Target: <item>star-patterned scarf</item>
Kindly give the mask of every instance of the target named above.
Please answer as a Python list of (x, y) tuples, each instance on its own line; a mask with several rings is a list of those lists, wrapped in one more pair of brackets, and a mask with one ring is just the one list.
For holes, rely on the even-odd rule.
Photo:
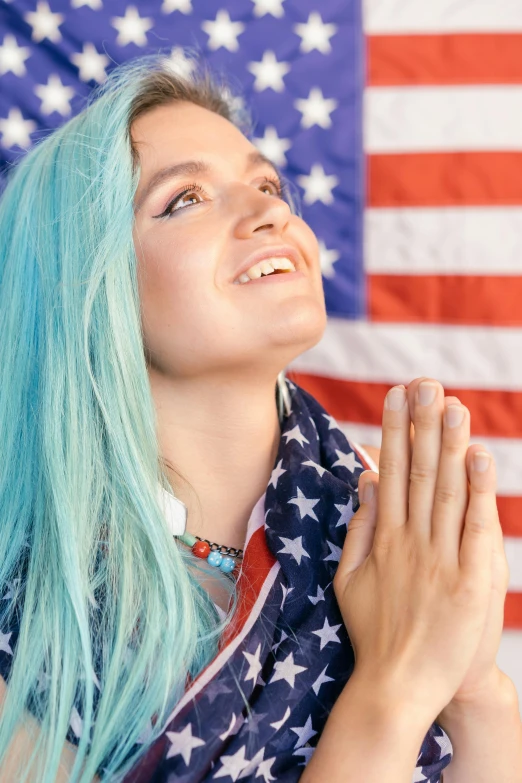
[[(242, 570), (238, 580), (239, 604), (235, 619), (222, 641), (218, 655), (188, 687), (157, 740), (125, 779), (125, 783), (199, 783), (216, 780), (267, 783), (271, 781), (297, 781), (310, 760), (332, 708), (354, 668), (354, 655), (332, 587), (350, 519), (358, 508), (358, 477), (370, 465), (356, 446), (352, 446), (334, 420), (310, 393), (286, 379), (292, 408), (284, 420), (278, 454), (264, 498), (264, 523), (256, 525), (254, 513), (249, 523)], [(440, 783), (441, 771), (452, 761), (452, 747), (449, 737), (437, 723), (433, 723), (422, 744), (411, 782)]]

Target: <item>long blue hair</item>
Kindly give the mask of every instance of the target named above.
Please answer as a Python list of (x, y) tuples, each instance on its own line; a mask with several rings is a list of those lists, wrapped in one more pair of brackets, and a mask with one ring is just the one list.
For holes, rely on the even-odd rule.
[[(0, 769), (16, 731), (36, 718), (39, 730), (34, 737), (34, 752), (12, 779), (23, 783), (30, 774), (43, 783), (54, 783), (73, 712), (81, 705), (82, 727), (70, 783), (90, 783), (96, 773), (104, 780), (121, 780), (155, 739), (186, 686), (217, 654), (219, 639), (237, 607), (235, 590), (228, 615), (221, 621), (209, 596), (194, 575), (194, 557), (173, 539), (158, 501), (158, 485), (172, 492), (161, 458), (143, 343), (137, 281), (137, 261), (132, 240), (133, 200), (139, 179), (139, 161), (130, 139), (132, 119), (160, 104), (186, 99), (223, 115), (250, 137), (253, 129), (249, 113), (227, 79), (193, 56), (190, 76), (175, 72), (162, 53), (131, 60), (114, 68), (105, 82), (91, 93), (82, 112), (38, 142), (11, 168), (0, 202), (0, 589), (17, 586), (17, 601), (0, 600), (0, 631), (17, 619), (20, 624), (0, 725)], [(280, 419), (288, 393), (283, 370), (277, 378), (275, 393)], [(300, 209), (286, 190), (293, 213)]]

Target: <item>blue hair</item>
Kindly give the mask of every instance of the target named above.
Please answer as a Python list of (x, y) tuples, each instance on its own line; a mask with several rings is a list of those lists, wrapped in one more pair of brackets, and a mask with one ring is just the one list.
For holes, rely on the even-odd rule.
[[(234, 588), (229, 614), (221, 621), (209, 596), (194, 574), (194, 556), (172, 539), (158, 501), (158, 484), (171, 491), (161, 458), (143, 344), (137, 281), (137, 262), (132, 239), (134, 196), (139, 179), (139, 164), (130, 138), (131, 119), (161, 103), (187, 99), (225, 116), (250, 137), (249, 113), (240, 107), (226, 78), (213, 75), (206, 64), (195, 61), (190, 77), (174, 73), (162, 53), (138, 58), (115, 67), (104, 84), (91, 93), (82, 112), (40, 141), (11, 168), (0, 202), (0, 354), (0, 586), (18, 580), (18, 602), (0, 601), (0, 629), (13, 621), (17, 605), (23, 607), (0, 725), (0, 769), (17, 730), (26, 724), (27, 709), (40, 723), (32, 755), (15, 777), (21, 783), (36, 771), (42, 783), (54, 783), (74, 707), (81, 705), (82, 729), (70, 783), (90, 783), (95, 775), (120, 781), (154, 741), (186, 686), (216, 655), (220, 638), (235, 612), (238, 597)], [(277, 378), (276, 398), (280, 419), (289, 397), (283, 370)], [(152, 730), (145, 742), (139, 739), (152, 721)], [(47, 678), (47, 688), (40, 687), (43, 672)], [(288, 193), (292, 211), (299, 209)]]

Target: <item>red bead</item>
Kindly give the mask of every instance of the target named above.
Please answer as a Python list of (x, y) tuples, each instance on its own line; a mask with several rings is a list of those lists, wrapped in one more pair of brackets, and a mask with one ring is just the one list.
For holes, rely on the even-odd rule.
[(211, 549), (208, 543), (202, 541), (198, 541), (193, 545), (192, 550), (193, 554), (198, 557), (203, 559), (208, 557), (210, 553)]

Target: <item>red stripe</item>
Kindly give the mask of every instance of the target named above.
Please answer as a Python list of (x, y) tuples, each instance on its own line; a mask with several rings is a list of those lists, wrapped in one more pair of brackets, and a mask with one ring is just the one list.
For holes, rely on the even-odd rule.
[(413, 85), (522, 84), (522, 34), (442, 34), (426, 35), (376, 35), (367, 37), (367, 77), (369, 86)]
[(502, 529), (505, 536), (522, 537), (522, 496), (511, 496), (507, 497), (501, 496), (497, 496), (497, 506)]
[[(384, 398), (394, 383), (380, 383), (362, 382), (302, 373), (294, 371), (287, 371), (287, 377), (312, 394), (325, 409), (339, 422), (355, 422), (381, 427)], [(445, 396), (457, 396), (464, 405), (469, 408), (471, 416), (471, 433), (473, 437), (522, 438), (522, 393), (497, 390), (470, 389), (445, 386)], [(414, 378), (401, 381), (407, 386)]]
[(374, 274), (367, 277), (369, 317), (372, 322), (424, 323), (513, 327), (522, 325), (522, 276), (422, 275), (396, 275)]
[(504, 609), (504, 628), (522, 629), (522, 593), (518, 592), (516, 593), (507, 593)]
[(513, 174), (522, 170), (522, 152), (442, 152), (438, 153), (382, 154), (367, 156), (367, 199), (369, 207), (446, 206), (459, 206), (474, 205), (478, 206), (509, 205), (514, 206), (522, 204), (522, 177)]
[(237, 583), (238, 595), (238, 603), (236, 611), (230, 624), (225, 630), (220, 640), (220, 651), (241, 631), (252, 610), (270, 570), (277, 561), (267, 545), (264, 527), (260, 527), (252, 535), (244, 552), (242, 573)]

